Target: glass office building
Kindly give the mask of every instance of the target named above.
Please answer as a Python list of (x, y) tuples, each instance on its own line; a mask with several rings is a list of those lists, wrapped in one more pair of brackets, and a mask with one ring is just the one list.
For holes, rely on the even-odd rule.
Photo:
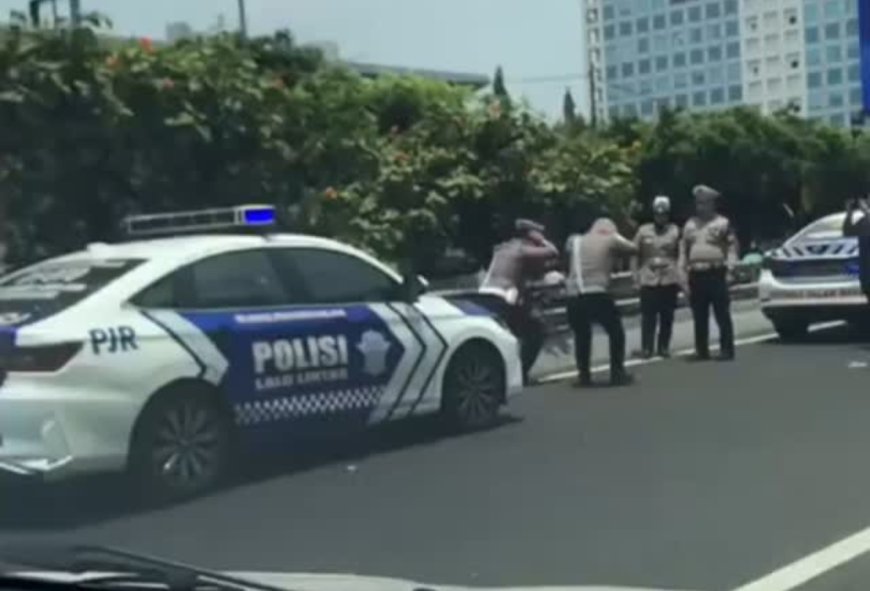
[(662, 106), (684, 107), (696, 111), (714, 110), (741, 104), (753, 105), (768, 113), (789, 106), (801, 114), (848, 126), (862, 110), (861, 29), (858, 12), (870, 14), (870, 0), (587, 0), (587, 16), (592, 106), (599, 121), (623, 115), (652, 119)]

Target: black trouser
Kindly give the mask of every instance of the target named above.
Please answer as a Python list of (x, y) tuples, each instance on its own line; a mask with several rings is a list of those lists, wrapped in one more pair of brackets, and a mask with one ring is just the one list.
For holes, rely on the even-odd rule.
[(703, 357), (709, 356), (709, 314), (711, 305), (719, 329), (721, 353), (725, 355), (734, 355), (734, 340), (733, 325), (730, 310), (730, 297), (727, 279), (727, 272), (725, 268), (715, 268), (717, 269), (690, 271), (689, 278), (690, 302), (694, 320), (695, 351), (698, 356)]
[(581, 379), (589, 378), (591, 374), (592, 326), (595, 322), (601, 325), (607, 333), (609, 340), (611, 376), (621, 374), (624, 370), (625, 346), (625, 335), (622, 323), (621, 315), (611, 294), (603, 293), (594, 293), (592, 294), (582, 294), (571, 299), (568, 305), (569, 322), (574, 333), (575, 345), (575, 359)]
[(659, 352), (667, 351), (670, 346), (674, 316), (677, 301), (678, 291), (678, 285), (660, 285), (656, 286), (643, 286), (640, 290), (640, 299), (642, 320), (641, 325), (641, 338), (642, 348), (644, 352), (652, 353), (656, 335), (656, 330), (658, 326), (658, 335), (657, 344)]
[(505, 319), (510, 329), (520, 342), (521, 352), (521, 359), (524, 379), (528, 380), (528, 375), (539, 355), (545, 340), (545, 327), (538, 311), (532, 305), (509, 305), (506, 310)]

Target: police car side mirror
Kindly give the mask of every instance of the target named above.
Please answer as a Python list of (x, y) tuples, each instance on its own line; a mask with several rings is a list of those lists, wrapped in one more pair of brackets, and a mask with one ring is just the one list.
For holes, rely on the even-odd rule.
[(425, 293), (429, 283), (422, 277), (414, 273), (410, 273), (403, 276), (402, 293), (404, 301), (411, 303), (416, 302), (423, 293)]

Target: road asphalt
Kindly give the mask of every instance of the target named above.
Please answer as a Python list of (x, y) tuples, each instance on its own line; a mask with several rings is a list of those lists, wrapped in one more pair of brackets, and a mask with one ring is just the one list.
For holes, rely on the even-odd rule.
[[(109, 544), (224, 570), (334, 572), (401, 577), (436, 585), (616, 585), (642, 588), (713, 590), (735, 589), (870, 525), (868, 450), (870, 446), (870, 348), (840, 328), (815, 334), (807, 343), (788, 345), (773, 341), (742, 346), (734, 363), (690, 363), (680, 358), (636, 367), (637, 384), (629, 388), (574, 390), (565, 381), (533, 387), (511, 403), (500, 426), (483, 432), (450, 437), (430, 421), (405, 423), (326, 449), (301, 453), (285, 466), (253, 470), (236, 485), (181, 505), (150, 509), (134, 508), (113, 479), (92, 480), (46, 489), (9, 492), (0, 506), (0, 544), (52, 539)], [(870, 560), (862, 556), (798, 588), (811, 591), (870, 588)], [(746, 310), (747, 323), (738, 323), (744, 336), (755, 311)]]

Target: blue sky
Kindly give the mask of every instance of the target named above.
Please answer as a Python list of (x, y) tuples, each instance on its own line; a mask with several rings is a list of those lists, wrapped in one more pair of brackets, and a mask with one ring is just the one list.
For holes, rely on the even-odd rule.
[[(251, 33), (264, 33), (280, 28), (290, 28), (301, 42), (332, 41), (338, 43), (342, 58), (395, 65), (466, 71), (491, 75), (498, 63), (504, 68), (509, 90), (514, 94), (525, 96), (535, 109), (552, 116), (559, 116), (564, 88), (570, 87), (576, 101), (585, 113), (587, 102), (587, 82), (582, 76), (586, 68), (581, 0), (246, 0)], [(205, 29), (214, 24), (222, 12), (228, 27), (235, 27), (237, 22), (237, 0), (81, 0), (85, 10), (97, 10), (110, 16), (119, 32), (159, 38), (165, 36), (165, 24), (170, 21), (187, 21), (196, 29)], [(24, 10), (27, 0), (0, 0), (0, 17), (13, 9)], [(62, 10), (66, 13), (66, 0), (59, 0)]]

